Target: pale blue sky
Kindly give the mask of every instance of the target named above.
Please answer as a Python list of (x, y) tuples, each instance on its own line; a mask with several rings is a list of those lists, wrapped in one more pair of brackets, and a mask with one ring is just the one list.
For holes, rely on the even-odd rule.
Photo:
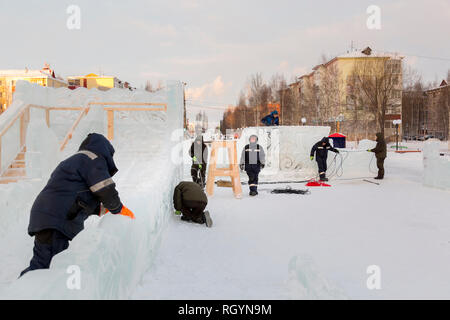
[[(0, 55), (0, 69), (25, 68), (39, 68), (47, 61), (63, 76), (102, 72), (109, 75), (114, 75), (139, 87), (148, 79), (155, 81), (173, 79), (187, 82), (190, 95), (197, 105), (222, 106), (235, 103), (239, 92), (250, 74), (260, 72), (267, 78), (278, 71), (289, 79), (309, 71), (319, 61), (322, 54), (330, 56), (346, 52), (353, 40), (356, 47), (370, 46), (374, 49), (404, 53), (408, 56), (406, 62), (419, 70), (427, 81), (442, 79), (450, 67), (450, 0), (346, 1), (255, 1), (209, 1), (203, 0), (151, 1), (129, 0), (125, 1), (85, 0), (17, 0), (0, 2), (0, 25), (2, 37)], [(66, 29), (67, 7), (73, 3), (81, 8), (81, 30)], [(381, 30), (367, 30), (367, 7), (373, 4), (381, 8)], [(448, 60), (435, 60), (411, 56), (407, 54), (445, 58)], [(216, 119), (220, 112), (210, 114)]]

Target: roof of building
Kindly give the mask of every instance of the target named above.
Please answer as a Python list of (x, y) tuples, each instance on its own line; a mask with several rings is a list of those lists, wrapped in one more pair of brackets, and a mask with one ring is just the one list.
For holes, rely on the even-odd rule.
[(7, 77), (52, 77), (52, 74), (44, 71), (42, 70), (19, 69), (11, 69), (9, 70), (0, 70), (0, 76)]
[(424, 91), (427, 92), (439, 90), (447, 87), (450, 87), (450, 83), (449, 85), (444, 79), (439, 86), (434, 88), (431, 88)]
[(373, 50), (369, 47), (367, 47), (363, 50), (359, 49), (356, 49), (351, 51), (347, 51), (346, 53), (338, 55), (336, 58), (362, 58), (373, 57), (384, 58), (399, 59), (403, 59), (404, 57), (405, 56), (398, 54), (400, 53), (386, 52)]
[(346, 53), (338, 55), (330, 60), (324, 63), (319, 64), (313, 67), (311, 72), (301, 76), (297, 79), (302, 79), (308, 77), (310, 77), (322, 66), (326, 67), (337, 60), (343, 58), (365, 58), (372, 57), (379, 58), (402, 59), (405, 57), (397, 53), (384, 52), (380, 51), (375, 51), (370, 48), (369, 46), (362, 50), (360, 49), (355, 49), (351, 51), (347, 51)]
[(101, 75), (101, 76), (94, 73), (89, 73), (89, 74), (81, 76), (69, 76), (68, 79), (83, 78), (116, 78), (115, 76), (111, 76)]

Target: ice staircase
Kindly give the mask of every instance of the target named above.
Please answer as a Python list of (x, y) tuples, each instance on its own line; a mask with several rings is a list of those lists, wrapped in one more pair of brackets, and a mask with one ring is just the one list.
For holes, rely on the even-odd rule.
[(17, 155), (16, 157), (9, 167), (1, 174), (0, 179), (0, 184), (6, 184), (16, 182), (25, 178), (26, 177), (25, 160), (26, 147), (24, 147)]

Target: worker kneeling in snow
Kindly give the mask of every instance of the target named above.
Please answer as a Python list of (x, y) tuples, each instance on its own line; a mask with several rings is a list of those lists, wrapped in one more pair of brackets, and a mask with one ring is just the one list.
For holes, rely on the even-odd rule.
[(114, 149), (112, 145), (103, 135), (91, 133), (82, 143), (77, 153), (60, 163), (53, 172), (47, 184), (37, 197), (31, 210), (28, 232), (30, 236), (35, 236), (33, 256), (29, 267), (22, 271), (21, 276), (30, 270), (43, 269), (49, 268), (52, 259), (55, 255), (68, 248), (70, 242), (78, 233), (84, 229), (84, 222), (91, 214), (100, 216), (109, 210), (113, 214), (119, 214), (134, 218), (133, 213), (122, 204), (112, 178), (118, 171), (113, 159)]
[(201, 224), (206, 224), (207, 228), (212, 226), (212, 221), (208, 211), (205, 211), (208, 201), (207, 197), (201, 186), (198, 184), (193, 182), (181, 181), (175, 188), (173, 198), (174, 206), (177, 215), (182, 214), (181, 219), (184, 221), (190, 222), (190, 221)]
[(265, 164), (265, 156), (264, 149), (257, 143), (259, 138), (255, 135), (251, 135), (249, 139), (249, 143), (243, 149), (240, 161), (240, 169), (245, 170), (249, 178), (248, 182), (250, 191), (250, 196), (254, 196), (258, 195), (257, 189), (258, 185), (258, 179), (260, 171), (264, 168)]
[(318, 165), (319, 172), (319, 176), (321, 181), (328, 181), (327, 177), (326, 179), (327, 163), (328, 151), (332, 151), (336, 153), (339, 153), (339, 151), (331, 146), (329, 142), (329, 138), (328, 137), (324, 137), (321, 141), (318, 142), (312, 147), (310, 156), (311, 160), (311, 162), (314, 158), (314, 154)]

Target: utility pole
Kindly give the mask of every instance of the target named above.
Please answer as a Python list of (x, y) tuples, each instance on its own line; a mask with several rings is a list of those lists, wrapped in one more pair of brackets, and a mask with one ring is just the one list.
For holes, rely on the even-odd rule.
[(186, 108), (186, 101), (185, 88), (187, 84), (188, 83), (182, 82), (183, 88), (183, 100), (184, 110), (184, 114), (183, 125), (185, 129), (188, 129), (187, 126)]

